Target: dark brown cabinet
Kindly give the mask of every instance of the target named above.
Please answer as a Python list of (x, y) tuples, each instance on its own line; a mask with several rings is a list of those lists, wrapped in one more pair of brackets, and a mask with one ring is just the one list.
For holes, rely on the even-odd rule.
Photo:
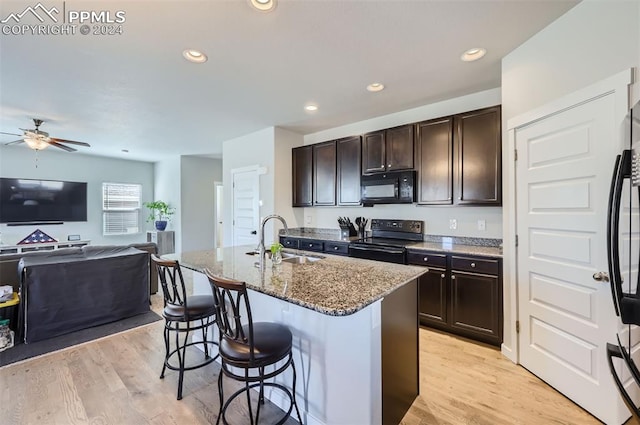
[(453, 117), (446, 117), (441, 119), (431, 120), (417, 124), (416, 145), (416, 163), (418, 171), (417, 203), (425, 205), (444, 205), (453, 203), (453, 178), (454, 174), (453, 161)]
[(502, 306), (502, 283), (501, 260), (494, 258), (438, 254), (419, 251), (409, 251), (409, 263), (428, 266), (430, 270), (419, 279), (419, 318), (422, 325), (429, 326), (495, 345), (500, 345), (502, 341), (503, 315)]
[(313, 205), (322, 206), (331, 206), (336, 204), (336, 141), (331, 141), (312, 145), (313, 149)]
[(456, 115), (454, 119), (455, 135), (457, 190), (456, 204), (491, 205), (501, 205), (502, 199), (501, 186), (501, 110), (499, 106), (484, 109)]
[(363, 136), (362, 145), (362, 170), (363, 174), (369, 174), (379, 172), (414, 169), (414, 126), (411, 124), (384, 130), (368, 133)]
[(337, 204), (341, 206), (360, 205), (361, 193), (360, 183), (361, 169), (361, 138), (358, 136), (341, 139), (336, 141), (337, 159), (337, 170), (338, 188), (337, 192), (338, 200)]
[(292, 149), (292, 207), (301, 207), (312, 206), (313, 202), (313, 183), (313, 150), (311, 145)]
[(501, 123), (500, 106), (496, 106), (453, 116), (427, 121), (417, 124), (416, 147), (416, 162), (418, 170), (418, 184), (417, 203), (424, 205), (501, 205)]

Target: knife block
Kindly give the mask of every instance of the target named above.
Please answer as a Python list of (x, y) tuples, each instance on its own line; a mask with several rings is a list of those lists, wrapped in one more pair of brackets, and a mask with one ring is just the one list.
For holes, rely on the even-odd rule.
[(355, 236), (359, 235), (358, 234), (353, 224), (348, 225), (350, 226), (346, 226), (340, 225), (341, 234), (341, 238), (345, 238)]

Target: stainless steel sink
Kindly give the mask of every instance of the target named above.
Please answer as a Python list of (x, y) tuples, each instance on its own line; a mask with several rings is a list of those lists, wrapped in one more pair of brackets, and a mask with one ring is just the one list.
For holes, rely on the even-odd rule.
[(300, 264), (311, 263), (322, 259), (325, 257), (320, 257), (304, 255), (295, 254), (284, 252), (282, 254), (282, 261), (293, 264)]

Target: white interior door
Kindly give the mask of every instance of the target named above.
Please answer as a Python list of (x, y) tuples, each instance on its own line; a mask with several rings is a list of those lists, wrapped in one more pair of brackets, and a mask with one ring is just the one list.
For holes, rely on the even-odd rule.
[(609, 94), (557, 111), (551, 111), (543, 118), (514, 129), (517, 152), (516, 175), (518, 248), (517, 252), (520, 362), (525, 367), (606, 423), (620, 423), (629, 416), (620, 407), (620, 400), (607, 366), (605, 352), (606, 342), (614, 342), (617, 323), (608, 282), (593, 280), (594, 272), (607, 271), (606, 230), (609, 186), (615, 157), (620, 147), (619, 123), (615, 123), (616, 99), (614, 94)]
[(233, 245), (253, 245), (257, 246), (258, 242), (259, 212), (259, 176), (257, 168), (249, 170), (236, 170), (232, 171), (233, 179), (233, 221), (232, 225), (233, 233)]
[(219, 248), (223, 246), (223, 198), (224, 200), (223, 191), (223, 186), (221, 182), (214, 182), (215, 192), (215, 247)]

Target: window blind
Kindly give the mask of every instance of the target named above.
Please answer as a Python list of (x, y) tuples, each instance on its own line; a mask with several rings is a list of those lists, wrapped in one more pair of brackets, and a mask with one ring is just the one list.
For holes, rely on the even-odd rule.
[(135, 184), (111, 183), (103, 183), (103, 235), (119, 235), (124, 234), (139, 233), (140, 229), (139, 222), (139, 215), (141, 204), (141, 185)]

